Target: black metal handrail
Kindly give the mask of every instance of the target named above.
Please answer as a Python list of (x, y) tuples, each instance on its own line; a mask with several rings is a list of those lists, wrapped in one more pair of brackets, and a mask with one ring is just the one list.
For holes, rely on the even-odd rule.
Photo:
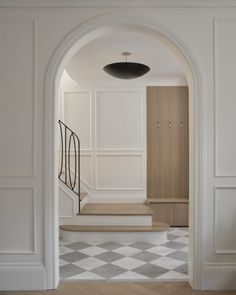
[[(58, 177), (63, 183), (75, 193), (78, 197), (78, 210), (80, 213), (80, 142), (79, 138), (66, 124), (59, 120), (59, 126), (61, 143), (60, 152), (61, 153), (60, 157), (60, 161)], [(72, 150), (74, 153), (72, 156)], [(72, 165), (74, 169), (71, 169)]]

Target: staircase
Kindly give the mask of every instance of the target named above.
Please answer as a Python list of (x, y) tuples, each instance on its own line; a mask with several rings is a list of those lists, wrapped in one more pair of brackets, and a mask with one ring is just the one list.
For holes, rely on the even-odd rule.
[(111, 241), (132, 243), (137, 241), (164, 242), (167, 238), (167, 231), (168, 225), (157, 222), (153, 222), (153, 212), (148, 204), (144, 203), (134, 203), (130, 204), (114, 203), (91, 203), (88, 196), (85, 192), (81, 192), (80, 183), (80, 142), (78, 136), (67, 126), (63, 122), (59, 120), (59, 124), (61, 139), (61, 151), (59, 175), (60, 185), (60, 202), (62, 203), (66, 198), (70, 198), (72, 206), (67, 208), (60, 204), (60, 212), (65, 210), (69, 211), (60, 219), (60, 235), (63, 240), (72, 242), (77, 241), (92, 242)]

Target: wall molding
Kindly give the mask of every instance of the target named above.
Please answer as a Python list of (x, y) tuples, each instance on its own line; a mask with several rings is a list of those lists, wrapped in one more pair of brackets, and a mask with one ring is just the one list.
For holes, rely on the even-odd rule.
[(185, 9), (193, 9), (219, 8), (236, 8), (235, 0), (228, 0), (220, 1), (216, 0), (212, 1), (212, 0), (199, 1), (199, 3), (194, 0), (189, 0), (186, 6), (186, 1), (182, 0), (178, 1), (178, 5), (173, 3), (173, 1), (169, 0), (149, 0), (143, 1), (139, 0), (134, 3), (130, 1), (122, 0), (118, 2), (113, 0), (103, 0), (98, 3), (96, 0), (89, 1), (83, 0), (58, 0), (36, 1), (33, 4), (31, 0), (18, 0), (17, 2), (13, 1), (6, 0), (2, 0), (0, 6), (0, 7), (5, 8), (123, 8), (121, 7), (130, 8), (159, 8), (166, 9), (170, 10), (178, 8)]
[(213, 242), (214, 254), (219, 255), (225, 254), (228, 255), (233, 254), (235, 255), (236, 253), (236, 249), (229, 250), (227, 249), (217, 249), (216, 245), (217, 243), (216, 239), (217, 233), (216, 225), (217, 223), (217, 218), (216, 214), (217, 206), (217, 199), (216, 201), (217, 194), (216, 196), (217, 190), (222, 190), (232, 189), (236, 190), (236, 185), (228, 185), (230, 186), (224, 185), (216, 185), (218, 186), (214, 186), (213, 204), (213, 209), (214, 207), (213, 214), (213, 233), (214, 237), (213, 238)]
[(36, 211), (37, 213), (36, 206), (36, 187), (17, 186), (18, 187), (1, 186), (0, 189), (11, 190), (16, 190), (14, 189), (21, 190), (27, 190), (32, 191), (33, 210), (33, 231), (32, 250), (23, 251), (25, 250), (19, 251), (8, 251), (10, 250), (4, 251), (0, 250), (0, 255), (36, 255), (37, 253), (37, 222)]
[(80, 89), (82, 90), (74, 91), (65, 91), (63, 94), (63, 99), (64, 117), (64, 121), (65, 119), (65, 98), (66, 94), (89, 94), (89, 122), (90, 126), (89, 131), (89, 146), (86, 148), (81, 148), (81, 151), (92, 151), (93, 143), (92, 129), (93, 127), (93, 120), (92, 122), (93, 116), (92, 110), (93, 106), (93, 91), (89, 90), (90, 89), (86, 90)]
[[(144, 109), (143, 111), (144, 105), (144, 90), (142, 87), (134, 88), (128, 87), (127, 89), (125, 86), (121, 87), (117, 87), (111, 88), (112, 87), (100, 88), (96, 88), (94, 91), (94, 148), (96, 151), (117, 150), (144, 150), (145, 148), (144, 144), (144, 140), (146, 132), (143, 128), (144, 124)], [(140, 144), (141, 145), (136, 148), (132, 147), (118, 148), (120, 149), (114, 148), (104, 148), (99, 147), (98, 142), (98, 94), (101, 93), (135, 93), (139, 95), (140, 99), (140, 115), (141, 119), (140, 124)]]
[(236, 263), (224, 262), (220, 263), (222, 262), (217, 262), (213, 263), (205, 263), (204, 265), (204, 269), (207, 271), (236, 271)]
[[(101, 154), (99, 155), (95, 155), (95, 182), (94, 191), (144, 191), (142, 180), (143, 174), (143, 155), (127, 155), (121, 154), (123, 155), (118, 154), (114, 155), (106, 154), (101, 155)], [(139, 176), (140, 180), (140, 186), (138, 187), (127, 187), (129, 188), (123, 187), (100, 187), (98, 184), (98, 158), (101, 157), (113, 157), (112, 156), (117, 157), (115, 156), (128, 157), (138, 157), (140, 160), (140, 172)]]
[(218, 98), (216, 84), (217, 86), (217, 67), (216, 63), (217, 55), (216, 57), (217, 49), (217, 25), (222, 22), (232, 22), (236, 23), (236, 17), (235, 19), (229, 18), (225, 19), (215, 18), (213, 20), (213, 93), (214, 101), (213, 105), (214, 111), (214, 125), (213, 129), (214, 137), (214, 175), (216, 178), (221, 177), (225, 178), (230, 177), (236, 177), (236, 173), (230, 173), (220, 172), (218, 169), (218, 137), (217, 133), (218, 111), (217, 96)]
[[(33, 33), (33, 39), (32, 43), (33, 51), (32, 53), (33, 57), (32, 65), (33, 73), (33, 85), (32, 94), (33, 98), (32, 103), (32, 122), (33, 120), (32, 134), (31, 134), (33, 142), (32, 143), (32, 164), (31, 171), (32, 169), (32, 174), (26, 175), (8, 175), (0, 176), (0, 180), (5, 178), (10, 179), (26, 179), (36, 177), (36, 173), (37, 169), (36, 168), (37, 158), (36, 154), (37, 138), (37, 128), (36, 121), (37, 107), (36, 103), (37, 87), (36, 81), (37, 61), (36, 63), (37, 57), (37, 20), (35, 19), (23, 19), (7, 20), (1, 19), (0, 22), (19, 23), (28, 23), (32, 25)], [(1, 8), (1, 3), (0, 6)]]

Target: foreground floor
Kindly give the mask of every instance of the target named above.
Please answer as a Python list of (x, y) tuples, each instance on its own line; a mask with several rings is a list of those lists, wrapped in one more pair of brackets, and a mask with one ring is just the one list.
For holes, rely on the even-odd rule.
[(24, 291), (20, 292), (0, 292), (1, 295), (73, 295), (77, 294), (82, 295), (144, 295), (173, 295), (171, 294), (183, 295), (235, 295), (236, 293), (235, 291), (221, 291), (209, 292), (193, 291), (187, 282), (158, 283), (95, 283), (68, 283), (61, 283), (57, 290), (49, 291), (42, 291), (28, 292)]
[(68, 243), (60, 241), (60, 276), (61, 280), (73, 280), (86, 281), (90, 280), (99, 281), (126, 281), (139, 282), (173, 280), (187, 281), (188, 277), (188, 269), (187, 265), (188, 259), (188, 228), (170, 228), (168, 232), (168, 240), (163, 244), (145, 242), (141, 242), (129, 244), (124, 244), (110, 242), (93, 244), (84, 242)]

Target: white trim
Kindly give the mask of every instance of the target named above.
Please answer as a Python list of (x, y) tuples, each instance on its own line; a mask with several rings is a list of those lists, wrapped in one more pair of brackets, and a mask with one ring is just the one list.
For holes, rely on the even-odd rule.
[(185, 9), (194, 9), (219, 8), (235, 8), (236, 5), (234, 0), (217, 0), (180, 0), (173, 6), (173, 0), (136, 0), (134, 3), (133, 1), (121, 0), (117, 2), (116, 0), (100, 0), (99, 2), (96, 0), (86, 1), (88, 0), (48, 0), (42, 1), (22, 0), (13, 1), (5, 0), (1, 0), (0, 7), (5, 8), (103, 8), (101, 7), (110, 8), (140, 8), (145, 8), (174, 9), (178, 8)]
[(204, 269), (207, 271), (229, 271), (233, 270), (236, 271), (236, 263), (232, 263), (228, 262), (229, 263), (214, 262), (216, 263), (205, 263), (204, 265)]
[(213, 233), (214, 237), (213, 240), (214, 246), (213, 244), (214, 250), (214, 254), (218, 255), (227, 254), (227, 255), (232, 254), (236, 255), (236, 249), (231, 249), (227, 250), (221, 249), (220, 250), (216, 248), (216, 212), (217, 206), (216, 195), (216, 191), (222, 189), (236, 189), (236, 185), (216, 185), (218, 186), (214, 186), (213, 204), (213, 209), (214, 207), (213, 214), (213, 223), (214, 221), (213, 228), (214, 226)]
[[(144, 123), (142, 110), (143, 112), (143, 103), (145, 95), (144, 94), (144, 88), (139, 86), (140, 87), (133, 89), (135, 88), (129, 87), (125, 88), (125, 86), (121, 87), (117, 87), (111, 88), (107, 88), (109, 87), (103, 88), (98, 88), (94, 90), (94, 97), (95, 101), (94, 105), (95, 111), (95, 116), (94, 120), (95, 126), (94, 130), (95, 134), (94, 139), (95, 139), (94, 148), (97, 151), (107, 151), (126, 150), (133, 150), (137, 151), (146, 149), (145, 148), (144, 143), (144, 139), (145, 133), (144, 135), (145, 130), (143, 129)], [(97, 139), (98, 139), (98, 116), (97, 118), (98, 112), (98, 108), (97, 110), (98, 102), (98, 97), (97, 97), (99, 93), (135, 93), (139, 95), (140, 103), (141, 118), (140, 127), (141, 125), (139, 137), (140, 135), (140, 144), (141, 145), (136, 148), (131, 147), (119, 148), (120, 149), (114, 148), (103, 148), (99, 147)]]
[(8, 290), (6, 291), (13, 290), (34, 290), (45, 289), (45, 271), (43, 263), (0, 263), (0, 281), (1, 291)]
[(217, 23), (224, 22), (232, 22), (236, 23), (236, 19), (218, 19), (214, 18), (213, 21), (213, 87), (214, 107), (214, 129), (213, 127), (214, 133), (214, 175), (216, 178), (221, 177), (225, 178), (226, 177), (236, 177), (236, 173), (234, 173), (220, 172), (218, 168), (218, 146), (217, 125), (217, 121), (218, 123), (217, 116), (218, 113), (217, 96), (218, 98), (216, 86), (217, 84), (216, 59), (216, 54), (217, 48), (216, 50), (217, 30)]
[(199, 61), (192, 55), (191, 51), (181, 39), (157, 23), (151, 23), (149, 19), (140, 15), (133, 11), (129, 11), (121, 13), (113, 13), (96, 17), (90, 20), (85, 22), (75, 29), (63, 40), (55, 51), (50, 61), (45, 78), (45, 129), (45, 144), (44, 148), (45, 154), (45, 158), (44, 162), (45, 168), (44, 174), (45, 188), (45, 250), (46, 272), (46, 287), (50, 289), (56, 287), (58, 283), (58, 212), (56, 212), (57, 204), (56, 171), (57, 158), (56, 147), (57, 131), (56, 133), (57, 115), (56, 108), (58, 95), (59, 81), (65, 66), (69, 60), (79, 49), (82, 46), (91, 40), (106, 33), (122, 29), (134, 32), (139, 31), (159, 40), (164, 40), (167, 45), (171, 48), (178, 52), (178, 56), (182, 59), (188, 73), (188, 80), (190, 88), (190, 93), (194, 99), (194, 144), (192, 147), (194, 150), (193, 168), (190, 175), (194, 179), (192, 191), (193, 195), (190, 198), (190, 235), (192, 243), (190, 261), (190, 282), (193, 288), (198, 289), (202, 289), (202, 271), (203, 259), (202, 255), (203, 247), (202, 233), (204, 233), (204, 219), (205, 215), (202, 211), (202, 205), (204, 193), (204, 173), (202, 163), (204, 163), (203, 144), (202, 139), (204, 136), (204, 132), (203, 128), (205, 120), (203, 111), (205, 110), (203, 86), (203, 78), (199, 71)]
[[(71, 94), (84, 93), (89, 94), (89, 122), (90, 126), (89, 131), (89, 147), (83, 148), (81, 148), (81, 151), (88, 151), (92, 152), (92, 102), (93, 92), (90, 90), (86, 90), (80, 89), (82, 90), (74, 91), (64, 91), (63, 94), (64, 100), (63, 98), (64, 106), (63, 106), (65, 111), (65, 97), (65, 96), (67, 93)], [(67, 125), (68, 125), (65, 119), (65, 112), (64, 110), (64, 120)]]
[[(36, 177), (36, 170), (37, 162), (36, 164), (37, 156), (36, 158), (37, 136), (36, 119), (36, 94), (37, 92), (36, 77), (37, 62), (36, 64), (37, 57), (37, 53), (36, 50), (37, 46), (36, 42), (37, 38), (37, 20), (35, 19), (17, 19), (13, 20), (10, 20), (11, 22), (28, 23), (32, 25), (33, 33), (33, 38), (32, 45), (33, 49), (32, 51), (33, 59), (32, 64), (33, 76), (32, 81), (33, 79), (33, 85), (32, 94), (33, 98), (32, 103), (32, 119), (33, 123), (32, 134), (31, 133), (32, 139), (32, 159), (31, 163), (32, 163), (31, 167), (32, 173), (28, 175), (8, 175), (0, 176), (0, 180), (3, 179), (23, 179), (32, 178)], [(0, 22), (9, 22), (9, 20), (5, 20), (3, 18)], [(1, 3), (0, 6), (1, 8)]]
[[(95, 182), (94, 191), (143, 191), (142, 178), (142, 173), (144, 168), (143, 165), (143, 154), (139, 155), (129, 154), (131, 155), (127, 155), (121, 154), (123, 155), (118, 154), (114, 155), (106, 154), (102, 154), (104, 155), (95, 155)], [(140, 176), (139, 174), (140, 180), (139, 178), (140, 183), (139, 187), (102, 187), (98, 185), (98, 173), (99, 175), (97, 168), (98, 170), (98, 158), (101, 157), (113, 157), (111, 156), (134, 157), (139, 157), (140, 161)]]
[(37, 253), (37, 229), (36, 206), (36, 187), (31, 185), (32, 186), (21, 185), (23, 186), (16, 186), (12, 187), (8, 186), (0, 186), (0, 190), (2, 189), (6, 189), (12, 190), (16, 189), (21, 190), (27, 190), (32, 191), (33, 207), (33, 241), (32, 250), (23, 251), (1, 251), (0, 249), (0, 255), (36, 255)]

